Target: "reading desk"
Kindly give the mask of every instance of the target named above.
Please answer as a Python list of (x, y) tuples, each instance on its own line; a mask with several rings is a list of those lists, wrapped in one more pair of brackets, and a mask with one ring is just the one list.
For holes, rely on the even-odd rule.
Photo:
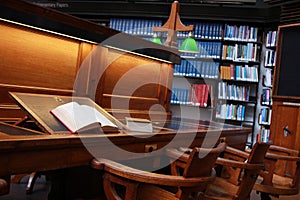
[[(52, 132), (47, 131), (50, 126), (45, 127), (48, 122), (56, 119), (48, 112), (53, 106), (57, 106), (58, 100), (55, 104), (44, 104), (45, 101), (36, 101), (31, 98), (46, 98), (49, 103), (49, 99), (60, 99), (65, 100), (63, 96), (44, 95), (35, 97), (29, 94), (16, 93), (14, 94), (18, 105), (26, 111), (39, 127), (43, 127), (39, 131), (0, 122), (0, 176), (9, 181), (10, 176), (15, 174), (30, 173), (34, 171), (44, 171), (62, 169), (78, 166), (87, 166), (94, 156), (97, 151), (101, 157), (109, 157), (113, 156), (116, 160), (148, 158), (154, 156), (158, 156), (164, 152), (153, 154), (155, 152), (165, 148), (169, 145), (172, 147), (179, 147), (185, 145), (192, 146), (201, 146), (204, 141), (208, 145), (214, 145), (219, 137), (226, 137), (227, 143), (238, 148), (244, 148), (249, 133), (251, 133), (251, 128), (239, 127), (231, 125), (222, 125), (218, 123), (206, 121), (198, 121), (190, 119), (173, 119), (167, 122), (153, 121), (154, 133), (138, 133), (141, 135), (124, 130), (120, 130), (119, 132), (106, 134), (102, 133), (80, 134), (71, 134), (68, 130)], [(125, 157), (121, 155), (119, 157), (113, 154), (112, 145), (131, 153)], [(44, 103), (43, 109), (32, 109), (29, 102), (35, 102), (35, 108), (42, 108), (37, 102)], [(38, 113), (46, 110), (43, 115), (39, 115)], [(146, 153), (153, 150), (152, 154)]]

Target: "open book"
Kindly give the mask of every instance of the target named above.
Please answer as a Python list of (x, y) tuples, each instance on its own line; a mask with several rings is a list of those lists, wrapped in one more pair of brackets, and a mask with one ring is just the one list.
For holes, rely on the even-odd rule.
[(87, 105), (81, 105), (76, 102), (70, 102), (59, 106), (55, 108), (50, 111), (63, 125), (73, 133), (90, 132), (92, 133), (97, 132), (119, 132), (119, 127), (110, 120), (103, 114), (95, 108)]

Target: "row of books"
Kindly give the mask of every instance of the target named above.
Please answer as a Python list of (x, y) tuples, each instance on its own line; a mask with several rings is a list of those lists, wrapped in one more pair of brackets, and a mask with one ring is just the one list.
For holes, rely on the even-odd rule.
[(259, 121), (258, 119), (259, 124), (264, 125), (270, 125), (271, 121), (271, 116), (272, 110), (269, 108), (261, 108), (259, 115)]
[(275, 47), (277, 44), (277, 31), (270, 31), (267, 33), (266, 40), (266, 47)]
[(261, 100), (261, 104), (264, 105), (268, 105), (266, 106), (272, 105), (271, 91), (272, 90), (268, 88), (264, 88), (262, 89)]
[(174, 67), (174, 75), (177, 76), (182, 76), (208, 78), (218, 78), (219, 74), (219, 63), (217, 62), (206, 62), (198, 60), (182, 60), (181, 65), (175, 64)]
[(234, 25), (230, 25), (226, 24), (225, 26), (224, 35), (224, 40), (244, 41), (251, 42), (257, 42), (258, 38), (258, 28), (256, 27), (252, 27), (245, 25), (240, 26)]
[(156, 26), (161, 26), (163, 21), (159, 20), (139, 19), (129, 19), (115, 18), (111, 18), (110, 21), (110, 28), (121, 31), (121, 32), (125, 32), (129, 34), (137, 35), (152, 36), (154, 32), (153, 31), (153, 27)]
[(242, 101), (249, 101), (250, 93), (250, 86), (246, 86), (230, 84), (223, 82), (219, 82), (218, 85), (218, 98), (221, 99), (231, 100)]
[(216, 118), (230, 120), (244, 121), (245, 117), (245, 111), (246, 107), (243, 105), (225, 104), (218, 104), (216, 110)]
[(231, 60), (241, 62), (257, 61), (257, 54), (258, 48), (257, 44), (252, 43), (248, 43), (245, 45), (241, 44), (229, 45), (223, 45), (222, 58), (222, 59), (227, 60)]
[(225, 65), (220, 66), (220, 78), (226, 80), (246, 81), (254, 82), (258, 82), (258, 69), (256, 66), (252, 66), (250, 67), (247, 65), (244, 66), (231, 64), (228, 66), (223, 66)]
[(266, 50), (265, 55), (264, 66), (268, 67), (272, 67), (275, 66), (276, 55), (276, 51), (274, 50)]
[(257, 135), (257, 141), (260, 142), (269, 142), (270, 130), (271, 129), (267, 129), (263, 128), (264, 129), (260, 129)]
[(209, 107), (207, 106), (213, 107), (214, 96), (213, 93), (213, 87), (212, 85), (202, 84), (192, 84), (190, 88), (172, 88), (171, 103), (172, 104), (190, 105), (204, 107)]
[(222, 39), (222, 24), (212, 23), (194, 23), (194, 34), (195, 38), (206, 39)]

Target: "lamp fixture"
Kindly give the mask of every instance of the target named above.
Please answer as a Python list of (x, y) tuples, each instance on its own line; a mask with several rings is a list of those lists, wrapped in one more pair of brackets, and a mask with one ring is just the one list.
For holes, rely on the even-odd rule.
[(194, 26), (192, 25), (186, 26), (181, 22), (179, 14), (179, 2), (175, 0), (172, 4), (171, 11), (169, 17), (167, 21), (163, 26), (159, 27), (153, 27), (154, 35), (151, 41), (156, 42), (154, 43), (159, 43), (160, 39), (157, 36), (157, 32), (167, 32), (167, 37), (165, 43), (164, 41), (164, 45), (170, 47), (178, 49), (177, 38), (177, 32), (189, 32), (188, 38), (186, 38), (179, 49), (179, 51), (192, 53), (196, 53), (198, 52), (198, 48), (196, 42), (192, 37), (192, 32), (194, 28)]
[(162, 43), (156, 32), (155, 32), (151, 40), (153, 42), (157, 44), (163, 45), (162, 44)]

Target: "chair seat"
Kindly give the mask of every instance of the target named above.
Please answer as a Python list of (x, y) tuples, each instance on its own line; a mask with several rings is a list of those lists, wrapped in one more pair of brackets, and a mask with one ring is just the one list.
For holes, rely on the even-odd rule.
[(174, 193), (168, 192), (168, 191), (156, 186), (148, 184), (140, 184), (139, 187), (137, 197), (138, 200), (150, 200), (157, 199), (157, 194), (159, 194), (159, 199), (162, 200), (178, 200), (178, 196), (177, 198)]
[(284, 195), (294, 195), (298, 194), (299, 190), (296, 188), (292, 187), (292, 178), (279, 176), (275, 174), (274, 173), (272, 181), (272, 185), (262, 185), (263, 177), (259, 176), (257, 179), (256, 183), (253, 188), (254, 190), (262, 192), (271, 194)]
[[(298, 150), (291, 149), (281, 146), (271, 145), (265, 159), (265, 169), (261, 171), (259, 176), (253, 188), (253, 189), (262, 194), (266, 199), (266, 195), (271, 195), (277, 197), (281, 195), (297, 195), (299, 192), (299, 185), (300, 179), (299, 181), (300, 171), (300, 151)], [(287, 173), (290, 176), (286, 176)]]
[(235, 199), (236, 194), (238, 190), (238, 186), (232, 184), (228, 184), (227, 180), (222, 178), (216, 177), (216, 178), (213, 185), (210, 185), (208, 190), (205, 195), (207, 199)]

